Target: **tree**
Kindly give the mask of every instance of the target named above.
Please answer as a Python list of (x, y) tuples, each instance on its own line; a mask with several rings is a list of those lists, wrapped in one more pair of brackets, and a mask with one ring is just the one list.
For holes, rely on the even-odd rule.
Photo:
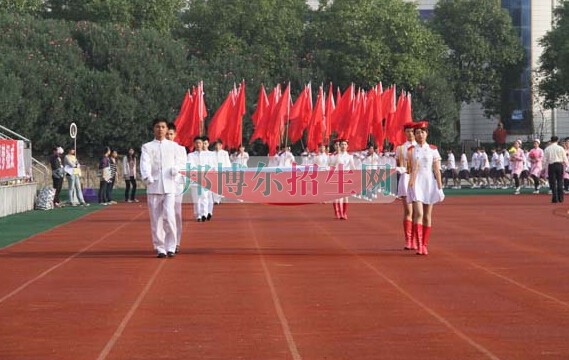
[(401, 85), (411, 89), (438, 67), (445, 48), (441, 42), (425, 25), (420, 19), (415, 5), (397, 0), (337, 0), (328, 5), (322, 4), (316, 13), (311, 32), (313, 36), (310, 42), (314, 50), (315, 63), (329, 80), (345, 88), (351, 81), (362, 87), (370, 87), (380, 81)]
[(544, 97), (544, 106), (549, 109), (558, 107), (569, 108), (569, 1), (563, 1), (561, 5), (554, 11), (555, 22), (552, 30), (547, 33), (540, 41), (540, 45), (543, 46), (544, 50), (540, 59), (541, 64), (539, 70), (541, 76), (543, 77), (539, 85), (540, 94)]
[(45, 6), (46, 10), (44, 13), (47, 17), (67, 20), (80, 21), (82, 20), (101, 23), (115, 23), (124, 25), (135, 28), (154, 29), (164, 33), (171, 31), (179, 24), (179, 16), (184, 5), (184, 0), (45, 0)]
[(456, 142), (458, 134), (460, 111), (460, 104), (455, 100), (454, 93), (442, 73), (427, 76), (416, 89), (412, 101), (414, 119), (420, 120), (424, 119), (428, 119), (430, 126), (429, 142), (435, 144), (452, 144)]
[(512, 78), (512, 73), (519, 77), (524, 56), (524, 52), (509, 15), (506, 10), (502, 9), (498, 0), (441, 0), (436, 4), (432, 27), (444, 40), (449, 49), (447, 60), (449, 64), (447, 72), (449, 81), (454, 88), (457, 101), (469, 103), (473, 101), (481, 102), (485, 107), (487, 115), (502, 113), (504, 87), (512, 87), (516, 84), (505, 84), (504, 78)]
[(42, 10), (43, 4), (43, 0), (0, 0), (0, 11), (5, 11), (11, 13), (28, 14), (32, 14), (37, 13)]

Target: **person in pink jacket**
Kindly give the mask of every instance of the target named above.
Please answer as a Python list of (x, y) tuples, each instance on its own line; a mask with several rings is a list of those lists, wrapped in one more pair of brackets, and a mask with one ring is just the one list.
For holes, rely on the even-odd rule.
[(514, 194), (516, 195), (520, 194), (520, 175), (523, 170), (524, 158), (524, 154), (521, 148), (521, 140), (518, 139), (513, 143), (513, 147), (509, 150), (510, 154), (510, 165), (515, 185), (515, 190)]
[(534, 194), (539, 194), (540, 184), (540, 177), (542, 172), (543, 166), (544, 151), (540, 147), (540, 140), (535, 138), (533, 145), (533, 149), (529, 151), (528, 156), (530, 163), (530, 175), (534, 183)]

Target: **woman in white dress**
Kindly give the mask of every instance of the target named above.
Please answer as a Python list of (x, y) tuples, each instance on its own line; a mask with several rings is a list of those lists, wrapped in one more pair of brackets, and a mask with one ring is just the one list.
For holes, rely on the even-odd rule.
[(405, 241), (405, 250), (409, 250), (416, 249), (415, 243), (417, 239), (413, 239), (412, 225), (413, 217), (413, 212), (412, 203), (407, 198), (409, 178), (408, 158), (407, 158), (409, 146), (410, 147), (416, 144), (414, 133), (414, 123), (410, 122), (403, 125), (406, 138), (406, 142), (403, 144), (396, 148), (396, 161), (399, 177), (397, 195), (402, 201), (403, 209), (403, 226)]
[(444, 194), (442, 188), (442, 183), (440, 170), (441, 164), (441, 157), (436, 147), (428, 144), (426, 141), (428, 136), (428, 123), (425, 121), (417, 123), (414, 127), (415, 140), (417, 144), (409, 148), (408, 158), (410, 162), (411, 175), (409, 181), (408, 198), (413, 204), (413, 232), (417, 241), (417, 254), (422, 255), (428, 255), (427, 246), (429, 241), (431, 228), (431, 219), (433, 204), (444, 201)]

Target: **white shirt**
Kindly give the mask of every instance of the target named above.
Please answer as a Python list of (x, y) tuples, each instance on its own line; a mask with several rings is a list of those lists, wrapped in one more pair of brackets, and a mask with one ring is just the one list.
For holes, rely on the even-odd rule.
[(329, 166), (329, 158), (328, 154), (324, 153), (318, 153), (314, 158), (314, 163), (319, 167), (325, 168)]
[(347, 152), (339, 152), (335, 157), (335, 162), (333, 165), (337, 166), (342, 165), (342, 169), (345, 170), (355, 170), (356, 168), (353, 158), (353, 156)]
[(487, 154), (486, 152), (482, 152), (479, 156), (480, 164), (480, 168), (483, 169), (489, 169), (490, 167), (489, 159)]
[(461, 156), (460, 163), (460, 171), (469, 170), (469, 166), (466, 154), (463, 153)]
[(379, 156), (377, 153), (373, 153), (371, 154), (365, 154), (363, 159), (361, 163), (367, 166), (375, 166), (379, 165)]
[(181, 156), (180, 146), (175, 142), (168, 140), (154, 140), (143, 145), (141, 151), (140, 169), (142, 178), (147, 184), (147, 194), (169, 194), (177, 192), (177, 185), (178, 181), (181, 176), (179, 172), (185, 168), (185, 156)]
[(481, 161), (480, 157), (480, 153), (476, 152), (474, 152), (471, 159), (471, 168), (473, 168), (476, 170), (480, 169)]
[(221, 150), (213, 152), (213, 158), (216, 170), (220, 163), (221, 167), (225, 168), (227, 167), (231, 167), (231, 163), (229, 155), (227, 151), (222, 149)]
[(455, 158), (454, 154), (450, 153), (448, 154), (447, 163), (447, 169), (452, 170), (456, 169), (456, 165)]
[(552, 143), (545, 149), (544, 154), (544, 164), (549, 165), (555, 163), (561, 163), (568, 164), (568, 160), (567, 155), (565, 149), (556, 143)]
[(243, 167), (248, 167), (249, 154), (247, 152), (239, 153), (239, 152), (234, 155), (233, 162)]
[(279, 155), (279, 165), (277, 166), (285, 168), (292, 167), (292, 163), (295, 162), (295, 159), (291, 152), (287, 151), (286, 151)]

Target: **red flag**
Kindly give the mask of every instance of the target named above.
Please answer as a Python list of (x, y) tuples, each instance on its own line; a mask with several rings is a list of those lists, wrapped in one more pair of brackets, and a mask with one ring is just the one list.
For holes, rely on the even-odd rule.
[(245, 81), (242, 82), (239, 88), (237, 98), (230, 118), (230, 122), (227, 131), (226, 140), (228, 148), (237, 148), (241, 145), (242, 141), (242, 119), (246, 112), (245, 95)]
[(176, 142), (183, 146), (188, 146), (191, 145), (185, 142), (185, 137), (186, 128), (188, 128), (190, 122), (192, 105), (192, 98), (188, 89), (185, 94), (183, 102), (179, 113), (174, 123), (176, 127), (177, 131)]
[(325, 113), (325, 128), (324, 141), (329, 142), (331, 136), (332, 128), (332, 118), (336, 107), (334, 102), (333, 91), (333, 86), (331, 82), (328, 93), (328, 97), (326, 98)]
[(337, 103), (336, 109), (332, 117), (332, 129), (339, 133), (343, 132), (348, 125), (350, 116), (353, 110), (354, 102), (356, 97), (354, 84), (352, 84), (344, 93), (341, 98)]
[(225, 134), (225, 130), (228, 126), (232, 112), (234, 107), (235, 99), (235, 94), (232, 89), (220, 107), (216, 112), (213, 117), (209, 125), (208, 130), (208, 135), (211, 141), (215, 141), (220, 138), (227, 145), (227, 138), (223, 135)]
[(290, 143), (294, 143), (301, 139), (303, 132), (307, 127), (311, 119), (312, 111), (312, 100), (311, 85), (307, 84), (290, 110), (290, 122), (288, 130), (288, 134)]
[(396, 147), (397, 146), (403, 144), (406, 140), (405, 133), (403, 128), (404, 124), (408, 123), (413, 122), (412, 115), (411, 99), (411, 95), (407, 93), (406, 97), (405, 94), (402, 101), (403, 102), (401, 107), (400, 112), (396, 118), (397, 120), (395, 125), (396, 127), (396, 131), (394, 131), (394, 140), (392, 141)]
[(259, 116), (253, 133), (250, 139), (250, 143), (257, 139), (261, 139), (263, 142), (267, 143), (267, 132), (273, 111), (281, 96), (281, 88), (279, 83), (273, 89), (268, 97), (268, 103), (266, 108), (263, 114), (263, 116)]
[(307, 145), (308, 149), (316, 151), (318, 149), (318, 145), (323, 142), (325, 121), (324, 111), (323, 90), (322, 86), (320, 86), (316, 103), (314, 110), (311, 117), (310, 122), (308, 129), (307, 140)]
[(256, 128), (260, 122), (264, 120), (264, 116), (265, 118), (269, 107), (269, 102), (264, 85), (262, 83), (260, 89), (257, 103), (257, 107), (255, 113), (251, 117), (253, 124)]
[(290, 111), (290, 83), (285, 90), (283, 96), (279, 100), (272, 112), (270, 121), (266, 133), (266, 141), (265, 141), (269, 148), (269, 152), (272, 156), (276, 150), (276, 147), (282, 140), (284, 132), (285, 120), (287, 122)]

